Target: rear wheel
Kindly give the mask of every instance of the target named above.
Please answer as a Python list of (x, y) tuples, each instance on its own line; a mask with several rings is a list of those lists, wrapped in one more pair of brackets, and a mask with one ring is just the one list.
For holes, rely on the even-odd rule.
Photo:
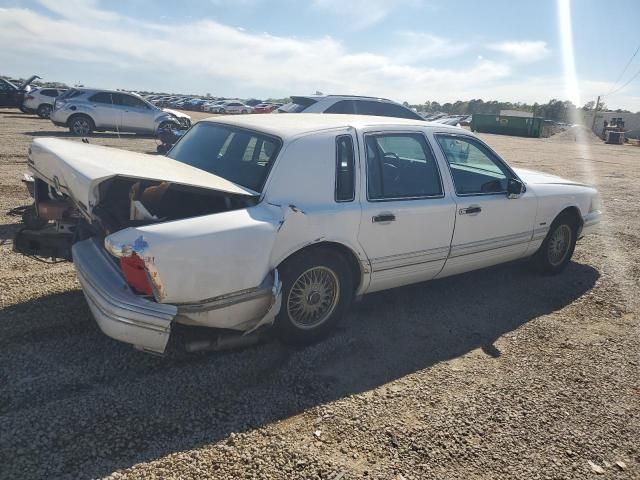
[(50, 117), (50, 115), (52, 110), (52, 106), (48, 104), (43, 104), (38, 107), (38, 108), (36, 112), (39, 117), (45, 119), (51, 118)]
[(68, 122), (69, 129), (71, 133), (77, 136), (86, 136), (90, 134), (95, 130), (95, 126), (91, 118), (86, 115), (78, 114), (71, 117)]
[(571, 215), (564, 213), (557, 217), (552, 224), (546, 237), (541, 246), (532, 259), (534, 265), (540, 272), (548, 274), (556, 274), (561, 272), (570, 261), (575, 248), (577, 237), (577, 226), (575, 220)]
[(275, 330), (280, 340), (285, 343), (295, 345), (306, 345), (314, 343), (324, 338), (335, 328), (343, 314), (348, 310), (353, 296), (353, 277), (347, 262), (342, 255), (331, 249), (320, 248), (302, 252), (287, 260), (278, 270), (283, 280), (282, 301), (281, 309), (275, 321)]

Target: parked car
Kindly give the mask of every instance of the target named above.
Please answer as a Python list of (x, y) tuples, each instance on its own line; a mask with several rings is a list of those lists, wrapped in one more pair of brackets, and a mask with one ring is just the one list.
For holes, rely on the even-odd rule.
[(421, 116), (402, 105), (387, 99), (370, 97), (337, 95), (315, 96), (291, 96), (291, 102), (282, 106), (274, 111), (278, 113), (328, 113), (351, 114), (383, 116), (412, 119), (413, 120), (423, 120)]
[(255, 112), (253, 113), (270, 113), (282, 106), (282, 104), (268, 103), (262, 103), (255, 106), (253, 111)]
[(66, 127), (75, 135), (88, 135), (94, 131), (111, 131), (155, 134), (159, 127), (174, 124), (183, 128), (188, 128), (191, 124), (191, 118), (183, 113), (172, 110), (159, 108), (135, 94), (119, 91), (78, 88), (70, 90), (56, 100), (50, 118), (55, 125)]
[(254, 112), (252, 107), (241, 102), (234, 101), (224, 103), (219, 109), (220, 113), (231, 114), (245, 114)]
[(36, 113), (41, 118), (48, 119), (53, 109), (53, 105), (56, 98), (64, 93), (67, 89), (47, 88), (36, 88), (38, 89), (33, 89), (25, 95), (23, 106), (23, 110), (29, 113)]
[(226, 100), (215, 100), (217, 101), (208, 102), (203, 105), (203, 112), (219, 113), (219, 109), (228, 101)]
[(29, 93), (31, 89), (30, 85), (35, 79), (39, 79), (41, 77), (34, 75), (18, 86), (10, 81), (0, 78), (0, 107), (13, 107), (22, 109), (24, 100), (25, 94)]
[(412, 120), (366, 116), (286, 114), (212, 118), (196, 123), (173, 147), (165, 158), (58, 139), (35, 139), (27, 162), (35, 180), (36, 209), (42, 220), (63, 223), (63, 229), (50, 222), (45, 229), (21, 229), (14, 241), (14, 249), (25, 254), (72, 258), (91, 311), (104, 334), (151, 352), (164, 352), (174, 323), (230, 329), (245, 333), (270, 324), (283, 341), (295, 344), (313, 343), (329, 333), (348, 309), (354, 296), (457, 274), (529, 256), (543, 273), (560, 273), (570, 260), (577, 240), (594, 229), (601, 217), (598, 193), (593, 187), (543, 173), (513, 168), (474, 134), (458, 128)]

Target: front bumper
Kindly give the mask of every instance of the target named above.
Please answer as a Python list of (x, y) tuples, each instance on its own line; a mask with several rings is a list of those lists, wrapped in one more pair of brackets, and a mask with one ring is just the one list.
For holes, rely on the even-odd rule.
[(600, 210), (595, 210), (583, 216), (583, 225), (579, 237), (593, 233), (596, 229), (602, 218), (602, 214)]
[(161, 304), (148, 300), (133, 293), (115, 264), (108, 254), (94, 238), (75, 243), (72, 249), (73, 260), (78, 278), (91, 311), (102, 332), (117, 340), (131, 344), (143, 350), (159, 353), (163, 353), (169, 340), (172, 322), (177, 313), (177, 307), (173, 305)]

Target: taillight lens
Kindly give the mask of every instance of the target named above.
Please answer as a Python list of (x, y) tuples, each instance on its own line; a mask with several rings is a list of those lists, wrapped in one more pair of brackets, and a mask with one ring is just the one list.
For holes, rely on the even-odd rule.
[(126, 257), (120, 257), (120, 266), (123, 273), (128, 284), (136, 293), (144, 295), (153, 295), (152, 289), (145, 266), (144, 261), (138, 255), (134, 254)]
[(27, 95), (25, 98), (25, 100), (33, 100), (35, 97), (31, 95)]

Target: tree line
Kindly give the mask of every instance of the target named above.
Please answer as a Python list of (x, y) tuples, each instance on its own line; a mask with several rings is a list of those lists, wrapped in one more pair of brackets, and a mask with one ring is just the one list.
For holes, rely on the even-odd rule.
[[(534, 103), (530, 104), (519, 102), (505, 102), (493, 100), (484, 102), (482, 99), (474, 99), (466, 101), (459, 100), (452, 103), (449, 102), (441, 104), (436, 101), (427, 101), (423, 104), (414, 105), (404, 104), (416, 109), (418, 112), (437, 113), (441, 112), (456, 115), (489, 114), (499, 114), (501, 110), (517, 110), (531, 112), (534, 116), (556, 121), (561, 122), (572, 122), (573, 115), (578, 108), (572, 102), (553, 99), (545, 104)], [(595, 102), (591, 101), (580, 107), (580, 110), (590, 111), (595, 109)], [(598, 111), (607, 111), (606, 105), (602, 103), (598, 106)], [(622, 113), (631, 113), (627, 110), (623, 110), (619, 109), (615, 112)]]

